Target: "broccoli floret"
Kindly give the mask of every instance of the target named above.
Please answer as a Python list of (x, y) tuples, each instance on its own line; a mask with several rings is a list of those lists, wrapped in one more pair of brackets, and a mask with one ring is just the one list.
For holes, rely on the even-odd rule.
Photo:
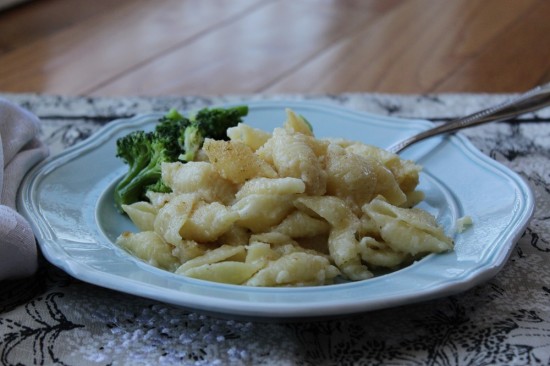
[(196, 124), (199, 130), (203, 136), (218, 140), (227, 140), (227, 129), (235, 126), (240, 122), (242, 118), (248, 114), (248, 106), (235, 106), (237, 107), (223, 108), (206, 108), (199, 111), (194, 118), (192, 123)]
[(123, 204), (131, 204), (144, 198), (146, 191), (150, 188), (161, 187), (159, 182), (161, 179), (161, 164), (164, 162), (171, 162), (176, 161), (180, 153), (180, 148), (176, 142), (156, 132), (151, 132), (135, 131), (117, 140), (117, 156), (130, 166), (127, 173), (115, 188), (115, 203), (120, 210)]
[(183, 149), (184, 153), (180, 154), (179, 160), (187, 162), (194, 160), (197, 152), (202, 146), (205, 137), (200, 131), (196, 124), (192, 124), (184, 130)]
[(180, 161), (185, 162), (194, 160), (197, 151), (201, 148), (205, 138), (222, 139), (227, 139), (227, 129), (237, 125), (248, 112), (248, 107), (241, 106), (225, 109), (221, 108), (205, 109), (200, 110), (194, 117), (188, 118), (182, 115), (177, 110), (172, 109), (160, 119), (153, 132), (136, 131), (118, 139), (116, 144), (117, 156), (129, 165), (127, 173), (115, 188), (115, 202), (119, 210), (125, 204), (130, 204), (146, 198), (145, 193), (149, 191), (166, 193), (172, 190), (161, 180), (161, 163)]
[(183, 116), (175, 109), (171, 109), (168, 113), (159, 120), (159, 123), (155, 127), (155, 131), (160, 135), (175, 141), (179, 144), (181, 150), (185, 149), (184, 148), (184, 141), (185, 139), (184, 134), (186, 129), (190, 126), (191, 122), (189, 119)]
[(178, 110), (174, 108), (172, 108), (167, 112), (163, 118), (161, 118), (161, 121), (166, 120), (171, 120), (176, 121), (187, 120), (187, 118), (181, 114), (180, 114)]
[(229, 108), (205, 108), (198, 111), (197, 114), (190, 118), (190, 124), (185, 130), (183, 138), (183, 147), (184, 153), (180, 155), (179, 159), (183, 161), (190, 161), (194, 160), (197, 152), (202, 146), (205, 138), (210, 138), (218, 140), (227, 140), (227, 129), (235, 126), (242, 121), (242, 118), (248, 114), (248, 106), (238, 106)]
[(161, 180), (163, 179), (160, 179), (155, 183), (146, 187), (146, 191), (149, 191), (161, 193), (171, 193), (172, 189)]

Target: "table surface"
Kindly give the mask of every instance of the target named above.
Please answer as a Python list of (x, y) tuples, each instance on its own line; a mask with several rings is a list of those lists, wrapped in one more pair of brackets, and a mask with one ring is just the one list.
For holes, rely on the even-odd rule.
[(323, 93), (368, 92), (414, 93), (467, 92), (518, 92), (550, 80), (550, 2), (546, 0), (317, 0), (296, 1), (274, 0), (116, 0), (34, 0), (0, 13), (0, 92), (39, 92), (52, 94), (109, 96), (146, 95), (152, 96), (245, 93)]
[[(44, 261), (35, 277), (0, 283), (0, 364), (62, 364), (69, 365), (224, 364), (247, 365), (278, 364), (299, 365), (334, 364), (465, 365), (548, 365), (550, 361), (550, 178), (550, 108), (523, 117), (521, 122), (497, 123), (471, 128), (463, 132), (481, 151), (521, 175), (532, 188), (536, 201), (534, 217), (520, 239), (505, 267), (489, 281), (454, 296), (337, 319), (302, 322), (259, 322), (215, 318), (159, 302), (112, 291), (76, 280)], [(463, 94), (400, 95), (355, 93), (309, 96), (290, 94), (272, 96), (164, 97), (61, 97), (49, 94), (0, 94), (36, 113), (42, 119), (42, 137), (49, 145), (54, 155), (88, 137), (113, 119), (171, 108), (190, 109), (229, 101), (270, 100), (309, 100), (384, 115), (442, 121), (495, 104), (505, 99), (507, 95)]]

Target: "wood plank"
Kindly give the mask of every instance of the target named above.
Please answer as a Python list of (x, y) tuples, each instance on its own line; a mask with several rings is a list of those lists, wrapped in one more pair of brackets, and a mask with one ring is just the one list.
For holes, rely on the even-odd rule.
[(508, 92), (521, 91), (550, 79), (550, 2), (546, 0), (383, 0), (154, 0), (35, 0), (0, 13), (0, 91), (65, 94), (128, 95), (255, 93), (295, 92), (300, 93), (383, 92), (412, 93), (443, 92)]
[(89, 90), (94, 95), (118, 95), (127, 94), (129, 90), (141, 95), (186, 94), (252, 93), (263, 90), (266, 86), (318, 54), (342, 37), (400, 3), (395, 1), (380, 2), (373, 0), (360, 2), (347, 2), (345, 7), (335, 1), (314, 2), (310, 1), (298, 2), (280, 1), (272, 3), (248, 14), (237, 22), (229, 23), (213, 32), (204, 35), (197, 40), (137, 68), (100, 88)]
[(452, 89), (459, 91), (484, 92), (516, 92), (529, 89), (536, 85), (550, 82), (550, 1), (540, 1), (514, 24), (506, 29), (474, 59), (468, 61), (435, 89), (436, 92)]
[(35, 0), (8, 9), (0, 12), (0, 55), (26, 44), (30, 43), (51, 35), (66, 28), (79, 23), (108, 11), (112, 11), (117, 8), (133, 3), (135, 0), (118, 0), (114, 2), (111, 0), (73, 0), (69, 1), (63, 0)]
[[(411, 0), (355, 33), (337, 43), (307, 64), (262, 91), (266, 92), (299, 91), (336, 93), (350, 91), (366, 91), (412, 93), (433, 91), (467, 61), (473, 60), (497, 37), (537, 4), (537, 0), (519, 2), (511, 0), (459, 1)], [(455, 90), (451, 84), (446, 84), (445, 92)], [(540, 37), (539, 46), (543, 45), (545, 37)]]
[(269, 2), (269, 0), (233, 0), (229, 2), (217, 2), (197, 0), (168, 0), (158, 1), (136, 0), (128, 4), (75, 25), (55, 34), (26, 45), (0, 56), (0, 90), (15, 92), (39, 91), (47, 93), (82, 94), (126, 71), (154, 59), (176, 47), (195, 38), (225, 22), (230, 21), (258, 6)]

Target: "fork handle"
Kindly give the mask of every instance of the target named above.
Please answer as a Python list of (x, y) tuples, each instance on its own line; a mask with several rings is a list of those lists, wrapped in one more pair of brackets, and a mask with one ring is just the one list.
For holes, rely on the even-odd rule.
[(452, 121), (419, 133), (392, 146), (387, 150), (397, 153), (414, 143), (439, 134), (453, 132), (465, 128), (485, 123), (510, 119), (519, 115), (534, 111), (550, 105), (550, 82), (536, 87), (522, 94), (503, 103)]

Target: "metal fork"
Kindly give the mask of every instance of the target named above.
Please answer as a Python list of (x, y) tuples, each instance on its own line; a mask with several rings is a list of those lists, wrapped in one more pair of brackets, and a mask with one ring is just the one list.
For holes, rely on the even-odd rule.
[(550, 105), (550, 82), (536, 87), (513, 98), (503, 103), (457, 119), (422, 132), (398, 142), (386, 149), (387, 150), (396, 154), (415, 143), (436, 135), (454, 132), (461, 129), (490, 122), (498, 121), (502, 121), (530, 112), (538, 110), (546, 106)]

